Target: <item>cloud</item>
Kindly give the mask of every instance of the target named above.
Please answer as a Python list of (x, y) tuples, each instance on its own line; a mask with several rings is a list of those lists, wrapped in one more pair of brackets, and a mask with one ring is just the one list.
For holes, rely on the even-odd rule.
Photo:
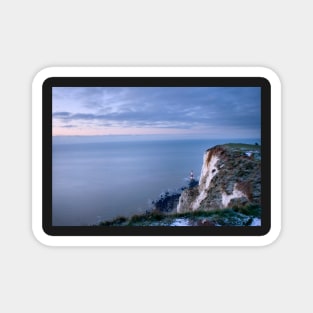
[(260, 132), (260, 118), (261, 114), (260, 99), (260, 88), (256, 87), (83, 87), (53, 87), (53, 123), (59, 127), (65, 127), (65, 125), (86, 126), (89, 122), (91, 127), (114, 127), (123, 128), (140, 127), (173, 128), (190, 130), (199, 129), (205, 130), (214, 128), (219, 129), (239, 129), (241, 133), (253, 129), (255, 133)]
[(66, 117), (70, 116), (70, 113), (68, 112), (55, 112), (54, 114), (53, 112), (53, 117)]
[(61, 127), (68, 128), (75, 128), (78, 126), (74, 125), (64, 125)]

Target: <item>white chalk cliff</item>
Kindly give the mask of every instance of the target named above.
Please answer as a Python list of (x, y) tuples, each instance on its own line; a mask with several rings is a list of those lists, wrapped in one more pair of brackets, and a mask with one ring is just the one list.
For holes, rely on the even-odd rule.
[(212, 210), (244, 206), (248, 204), (260, 204), (261, 200), (261, 172), (260, 147), (241, 144), (233, 145), (229, 144), (214, 147), (206, 151), (203, 158), (203, 163), (199, 183), (196, 187), (185, 189), (181, 195), (177, 207), (177, 213), (200, 210)]

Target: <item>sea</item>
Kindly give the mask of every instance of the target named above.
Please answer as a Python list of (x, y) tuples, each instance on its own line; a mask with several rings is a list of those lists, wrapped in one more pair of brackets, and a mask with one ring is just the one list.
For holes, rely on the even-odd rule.
[(216, 145), (233, 142), (248, 143), (261, 142), (256, 139), (228, 139), (155, 139), (151, 140), (139, 138), (132, 138), (112, 136), (106, 136), (106, 138), (85, 139), (79, 138), (53, 138), (52, 179), (52, 220), (54, 226), (82, 226), (95, 225), (102, 221), (109, 220), (119, 216), (129, 216), (143, 213), (151, 209), (153, 202), (166, 192), (172, 193), (188, 185), (190, 172), (193, 171), (195, 178), (199, 179), (201, 171), (204, 151)]

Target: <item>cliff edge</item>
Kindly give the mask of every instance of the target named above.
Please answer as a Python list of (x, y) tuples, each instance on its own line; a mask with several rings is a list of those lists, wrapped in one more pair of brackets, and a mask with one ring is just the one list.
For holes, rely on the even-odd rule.
[(179, 198), (177, 209), (177, 213), (181, 213), (195, 211), (199, 210), (206, 211), (238, 207), (244, 207), (248, 205), (261, 205), (261, 155), (260, 151), (261, 147), (257, 144), (253, 145), (243, 144), (226, 144), (216, 146), (209, 149), (204, 153), (201, 174), (198, 186), (184, 190)]

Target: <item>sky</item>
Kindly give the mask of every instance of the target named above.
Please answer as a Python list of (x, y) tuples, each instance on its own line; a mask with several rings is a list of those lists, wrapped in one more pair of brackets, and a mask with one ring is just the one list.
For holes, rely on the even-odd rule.
[(261, 100), (261, 89), (257, 87), (53, 87), (52, 117), (53, 121), (53, 136), (83, 136), (106, 135), (160, 135), (168, 137), (182, 136), (213, 139), (218, 138), (260, 138)]

